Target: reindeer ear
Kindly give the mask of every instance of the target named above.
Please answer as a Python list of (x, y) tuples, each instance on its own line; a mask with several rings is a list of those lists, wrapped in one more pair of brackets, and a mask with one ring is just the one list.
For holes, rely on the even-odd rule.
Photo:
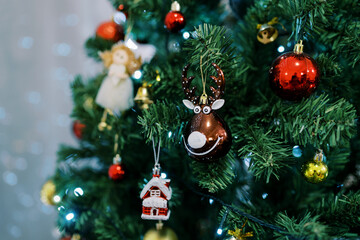
[(184, 98), (183, 103), (187, 108), (192, 110), (192, 108), (193, 110), (195, 106), (194, 105), (192, 102), (186, 99), (185, 100)]
[(213, 109), (211, 110), (215, 110), (219, 109), (224, 105), (225, 101), (224, 99), (219, 99), (213, 102), (211, 108)]

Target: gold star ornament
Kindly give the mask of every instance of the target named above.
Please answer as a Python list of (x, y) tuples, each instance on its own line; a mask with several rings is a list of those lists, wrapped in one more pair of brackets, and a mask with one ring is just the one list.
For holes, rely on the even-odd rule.
[(236, 231), (229, 230), (228, 233), (230, 235), (234, 238), (231, 239), (236, 240), (247, 240), (247, 238), (252, 237), (254, 236), (253, 232), (244, 232), (244, 228), (247, 222), (247, 219), (240, 229), (236, 227), (235, 230)]

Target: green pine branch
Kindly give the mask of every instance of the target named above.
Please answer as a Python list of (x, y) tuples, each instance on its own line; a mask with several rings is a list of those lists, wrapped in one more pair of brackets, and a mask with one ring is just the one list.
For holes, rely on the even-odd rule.
[[(350, 161), (350, 155), (351, 151), (350, 146), (345, 146), (347, 147), (332, 148), (328, 151), (325, 151), (325, 154), (327, 162), (328, 167), (330, 170), (328, 179), (327, 183), (328, 185), (332, 184), (336, 184), (336, 180), (337, 174), (345, 168), (347, 163)], [(336, 171), (332, 171), (335, 170), (336, 168)]]
[(200, 71), (200, 60), (202, 57), (202, 62), (203, 70), (206, 77), (209, 74), (213, 73), (213, 71), (211, 63), (216, 63), (223, 71), (227, 78), (234, 79), (235, 73), (238, 69), (237, 70), (238, 61), (235, 56), (237, 50), (232, 45), (232, 40), (224, 27), (216, 26), (208, 24), (204, 24), (198, 26), (192, 34), (192, 38), (187, 41), (184, 50), (188, 52), (190, 57), (189, 59), (189, 63), (196, 66), (196, 69)]
[(339, 57), (336, 55), (331, 55), (328, 53), (321, 53), (316, 59), (317, 64), (321, 75), (321, 83), (318, 91), (325, 91), (330, 97), (337, 98), (344, 97), (342, 98), (351, 99), (356, 94), (356, 90), (352, 87), (351, 83), (351, 79), (343, 76), (344, 74), (344, 69), (339, 62)]
[(96, 37), (89, 38), (86, 42), (85, 45), (86, 52), (88, 56), (96, 60), (97, 61), (101, 61), (101, 59), (99, 55), (99, 52), (103, 52), (107, 50), (110, 50), (114, 44), (114, 42), (113, 41), (104, 39), (96, 36)]
[[(176, 55), (174, 57), (163, 61), (157, 58), (152, 60), (149, 64), (143, 64), (143, 82), (148, 82), (146, 83), (153, 85), (150, 89), (153, 95), (153, 99), (173, 101), (177, 101), (181, 104), (180, 100), (184, 98), (184, 94), (181, 85), (181, 81), (182, 67), (186, 64), (184, 60)], [(156, 79), (159, 74), (160, 79)]]
[(235, 176), (234, 169), (234, 165), (235, 161), (234, 154), (230, 151), (226, 157), (220, 159), (213, 163), (200, 163), (193, 160), (190, 164), (192, 171), (194, 176), (198, 181), (199, 186), (208, 190), (209, 192), (214, 193), (220, 190), (226, 189), (229, 185), (233, 183)]
[[(360, 191), (355, 192), (351, 192), (345, 195), (335, 196), (331, 194), (328, 198), (314, 206), (323, 221), (326, 221), (331, 227), (332, 231), (331, 231), (334, 236), (338, 236), (340, 234), (345, 237), (355, 237), (354, 234), (348, 234), (348, 233), (360, 228)], [(356, 237), (360, 237), (357, 234)]]
[(80, 148), (80, 149), (75, 147), (64, 145), (60, 145), (60, 148), (57, 153), (57, 161), (58, 163), (69, 160), (74, 161), (81, 159), (89, 158), (94, 156), (94, 154), (92, 150), (88, 148)]
[(141, 116), (138, 116), (138, 122), (142, 127), (142, 131), (144, 135), (147, 142), (149, 142), (154, 138), (156, 145), (158, 142), (160, 137), (161, 139), (162, 145), (166, 146), (170, 143), (178, 142), (181, 141), (182, 133), (184, 126), (183, 122), (186, 122), (189, 117), (188, 111), (183, 107), (179, 107), (173, 103), (167, 101), (159, 102), (151, 104), (149, 109), (143, 111)]
[(332, 147), (348, 145), (349, 139), (356, 135), (355, 120), (357, 117), (355, 107), (343, 98), (331, 103), (327, 96), (323, 94), (318, 97), (313, 96), (308, 99), (302, 101), (298, 104), (291, 104), (281, 101), (274, 105), (271, 112), (271, 116), (276, 120), (272, 128), (275, 132), (280, 134), (282, 138), (289, 142), (305, 146), (309, 144), (319, 148), (328, 144)]
[(284, 0), (279, 0), (276, 6), (276, 11), (278, 14), (282, 13), (281, 15), (291, 22), (292, 22), (292, 32), (289, 38), (294, 37), (296, 40), (303, 39), (303, 37), (314, 37), (314, 33), (318, 35), (324, 32), (324, 28), (329, 24), (328, 18), (333, 14), (334, 10), (334, 1), (332, 0), (327, 1), (319, 0), (296, 0), (292, 1)]
[[(291, 147), (284, 144), (279, 140), (277, 135), (270, 131), (264, 133), (262, 129), (257, 128), (250, 126), (248, 126), (237, 130), (234, 134), (241, 137), (236, 140), (237, 145), (241, 146), (238, 151), (238, 156), (241, 158), (246, 158), (250, 159), (249, 169), (258, 180), (262, 178), (266, 179), (267, 184), (272, 176), (279, 180), (279, 173), (289, 167), (292, 161)], [(237, 124), (236, 119), (233, 124)], [(240, 127), (241, 122), (238, 123)]]
[[(327, 232), (329, 231), (328, 227), (319, 221), (320, 216), (316, 215), (312, 217), (312, 214), (308, 212), (302, 218), (289, 217), (286, 212), (284, 213), (279, 213), (275, 220), (276, 224), (283, 227), (287, 233), (299, 239), (307, 239), (311, 240), (324, 239), (331, 239)], [(276, 239), (289, 240), (290, 238), (285, 235), (285, 236), (281, 233), (275, 232)]]
[[(97, 239), (102, 240), (123, 240), (119, 235), (115, 227), (108, 223), (107, 219), (102, 217), (98, 217), (95, 221), (95, 228), (94, 228)], [(120, 219), (119, 219), (115, 216), (116, 222), (116, 224), (119, 228), (120, 226), (119, 225)], [(113, 217), (115, 217), (114, 216), (110, 216)]]

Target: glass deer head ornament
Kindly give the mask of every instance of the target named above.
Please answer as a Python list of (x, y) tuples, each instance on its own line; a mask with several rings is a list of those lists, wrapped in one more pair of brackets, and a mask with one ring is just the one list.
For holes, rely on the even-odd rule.
[(194, 77), (192, 76), (188, 78), (187, 73), (189, 65), (185, 66), (182, 73), (182, 86), (187, 99), (183, 100), (184, 105), (189, 109), (193, 110), (194, 115), (187, 125), (184, 132), (183, 137), (184, 144), (189, 156), (201, 162), (211, 162), (225, 156), (231, 148), (232, 140), (231, 133), (226, 123), (215, 111), (219, 109), (224, 105), (225, 101), (222, 97), (225, 89), (225, 80), (223, 72), (219, 66), (214, 63), (211, 63), (217, 73), (217, 77), (211, 75), (210, 77), (215, 83), (217, 87), (216, 88), (209, 86), (213, 96), (208, 96), (204, 93), (200, 97), (195, 95), (196, 87), (189, 88)]

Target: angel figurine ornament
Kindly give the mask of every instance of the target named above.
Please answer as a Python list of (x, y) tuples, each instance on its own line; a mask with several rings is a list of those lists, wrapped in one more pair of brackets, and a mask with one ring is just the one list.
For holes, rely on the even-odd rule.
[(103, 60), (104, 66), (109, 70), (101, 85), (96, 97), (96, 103), (104, 108), (104, 113), (100, 123), (98, 126), (99, 130), (110, 129), (112, 128), (106, 122), (107, 114), (111, 114), (114, 113), (118, 115), (122, 112), (131, 108), (134, 104), (133, 87), (133, 83), (130, 77), (135, 71), (141, 67), (141, 58), (136, 58), (134, 53), (127, 47), (123, 44), (118, 44), (113, 46), (110, 51), (99, 52), (99, 57)]

